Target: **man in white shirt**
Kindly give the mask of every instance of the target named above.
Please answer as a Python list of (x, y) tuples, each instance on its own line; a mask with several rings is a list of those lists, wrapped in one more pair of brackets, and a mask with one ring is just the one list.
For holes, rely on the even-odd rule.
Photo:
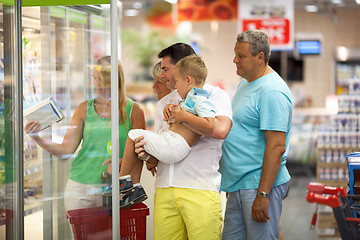
[[(193, 128), (190, 124), (184, 123), (188, 127), (202, 136), (187, 156), (182, 161), (172, 164), (167, 164), (159, 161), (157, 167), (154, 215), (154, 240), (180, 239), (199, 240), (220, 239), (222, 223), (221, 204), (219, 189), (221, 176), (218, 171), (221, 152), (222, 139), (226, 137), (232, 125), (232, 114), (230, 98), (226, 92), (221, 89), (205, 83), (204, 89), (212, 92), (210, 99), (216, 107), (215, 128), (212, 133), (203, 133)], [(161, 58), (162, 79), (165, 81), (168, 88), (174, 90), (175, 86), (175, 82), (173, 72), (174, 65), (181, 59), (189, 55), (196, 54), (190, 46), (183, 43), (178, 43), (170, 46), (159, 53), (158, 57)], [(158, 102), (157, 109), (157, 113), (161, 113), (165, 105), (170, 104), (178, 104), (181, 99), (176, 90), (164, 97)], [(139, 157), (144, 158), (148, 154), (142, 150), (144, 143), (137, 141), (135, 146)], [(158, 129), (153, 129), (157, 132), (168, 125), (163, 121), (163, 115), (157, 114), (154, 122), (161, 122)], [(153, 166), (148, 166), (148, 169), (154, 169)]]

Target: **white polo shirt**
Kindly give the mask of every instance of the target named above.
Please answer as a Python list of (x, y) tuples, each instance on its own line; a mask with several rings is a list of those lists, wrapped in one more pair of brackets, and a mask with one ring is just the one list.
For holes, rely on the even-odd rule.
[(164, 121), (163, 120), (164, 117), (163, 112), (164, 107), (168, 104), (179, 104), (180, 100), (181, 102), (181, 97), (180, 97), (176, 90), (174, 91), (173, 91), (158, 101), (156, 109), (155, 118), (154, 128), (154, 132), (158, 132), (162, 129), (165, 128), (169, 128), (168, 124)]
[[(222, 153), (221, 148), (223, 140), (205, 137), (201, 136), (200, 140), (192, 147), (192, 149), (185, 159), (177, 163), (171, 164), (166, 164), (159, 161), (157, 171), (155, 186), (159, 188), (174, 187), (206, 190), (219, 191), (221, 176), (218, 171), (219, 167), (219, 162)], [(216, 116), (225, 116), (232, 120), (232, 113), (231, 102), (228, 94), (223, 90), (206, 83), (203, 88), (212, 92), (210, 99), (216, 107)], [(162, 110), (166, 104), (177, 104), (181, 98), (176, 91), (173, 91), (158, 102), (156, 114), (154, 131), (158, 131), (162, 128), (157, 126), (169, 127), (163, 120)], [(157, 113), (161, 112), (161, 116), (162, 117)], [(158, 122), (162, 122), (162, 124), (156, 123)]]

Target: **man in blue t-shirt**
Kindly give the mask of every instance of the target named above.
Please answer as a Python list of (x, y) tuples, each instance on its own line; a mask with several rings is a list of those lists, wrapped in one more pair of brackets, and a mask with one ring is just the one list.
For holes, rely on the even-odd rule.
[(219, 170), (222, 175), (221, 190), (229, 193), (227, 201), (222, 239), (267, 239), (279, 239), (279, 224), (282, 206), (282, 200), (286, 193), (289, 185), (290, 176), (285, 165), (289, 146), (289, 134), (292, 117), (292, 98), (289, 88), (283, 80), (268, 64), (270, 53), (270, 46), (268, 37), (264, 32), (257, 30), (249, 30), (238, 34), (235, 49), (235, 56), (233, 61), (237, 68), (237, 75), (242, 77), (232, 101), (233, 117), (233, 125), (223, 144), (222, 151), (223, 152)]

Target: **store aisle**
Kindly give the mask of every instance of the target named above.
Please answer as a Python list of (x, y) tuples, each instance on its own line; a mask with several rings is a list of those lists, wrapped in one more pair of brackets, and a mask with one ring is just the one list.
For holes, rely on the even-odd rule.
[(310, 231), (310, 224), (315, 208), (315, 204), (311, 204), (306, 201), (307, 188), (307, 184), (312, 181), (316, 181), (316, 179), (302, 176), (292, 176), (289, 193), (283, 202), (283, 210), (281, 220), (281, 227), (284, 238), (284, 240), (314, 240), (318, 239), (316, 230), (314, 231)]

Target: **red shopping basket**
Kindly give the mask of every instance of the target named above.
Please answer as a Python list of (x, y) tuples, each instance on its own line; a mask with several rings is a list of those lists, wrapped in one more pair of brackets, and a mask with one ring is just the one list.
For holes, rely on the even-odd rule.
[[(67, 218), (68, 218), (73, 230), (75, 240), (92, 240), (90, 239), (103, 240), (112, 239), (112, 219), (111, 212), (105, 210), (101, 207), (94, 207), (91, 208), (71, 210), (67, 211)], [(146, 238), (146, 216), (149, 215), (149, 209), (146, 204), (140, 203), (131, 208), (120, 210), (120, 231), (121, 239), (128, 240), (134, 239), (145, 240)]]

